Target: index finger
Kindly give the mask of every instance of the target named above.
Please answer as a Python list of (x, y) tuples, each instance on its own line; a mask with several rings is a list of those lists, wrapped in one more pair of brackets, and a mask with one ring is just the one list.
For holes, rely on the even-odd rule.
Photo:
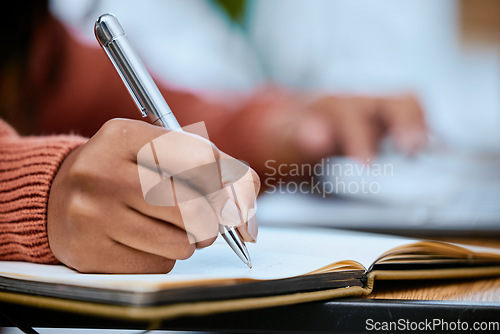
[(407, 153), (413, 153), (425, 144), (426, 134), (426, 124), (423, 111), (420, 104), (416, 98), (410, 95), (393, 98), (384, 98), (380, 100), (382, 118), (394, 139), (396, 146), (401, 150)]
[[(256, 201), (260, 188), (260, 181), (258, 176), (248, 165), (228, 156), (223, 156), (220, 161), (222, 172), (223, 170), (222, 179), (224, 184), (232, 201), (235, 203), (238, 209), (241, 221), (237, 228), (244, 241), (255, 242), (257, 238), (258, 230), (256, 216)], [(223, 218), (232, 211), (228, 211), (227, 213), (223, 211)]]

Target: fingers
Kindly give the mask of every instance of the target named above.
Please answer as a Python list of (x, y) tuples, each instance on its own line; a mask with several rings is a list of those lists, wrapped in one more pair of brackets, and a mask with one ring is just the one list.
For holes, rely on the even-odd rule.
[(189, 258), (194, 252), (195, 248), (194, 244), (190, 243), (186, 231), (178, 227), (161, 220), (149, 217), (131, 208), (124, 208), (120, 211), (121, 217), (118, 217), (118, 222), (114, 224), (112, 228), (107, 231), (108, 237), (117, 242), (132, 248), (143, 252), (160, 256), (168, 259), (181, 260)]
[(260, 184), (258, 177), (248, 166), (233, 158), (221, 153), (224, 158), (217, 164), (208, 164), (187, 171), (175, 176), (167, 178), (160, 168), (160, 176), (157, 171), (141, 165), (137, 165), (141, 181), (130, 182), (130, 191), (123, 191), (128, 195), (126, 203), (136, 210), (148, 216), (169, 222), (187, 232), (189, 241), (200, 248), (211, 244), (218, 234), (218, 225), (238, 226), (245, 241), (255, 241), (257, 234), (256, 220), (254, 218), (250, 227), (247, 232), (247, 221), (255, 215), (255, 203)]
[(87, 252), (83, 254), (76, 260), (72, 262), (69, 266), (83, 273), (99, 273), (122, 274), (160, 274), (170, 272), (173, 268), (176, 261), (171, 259), (134, 249), (108, 238), (100, 241), (99, 248), (104, 251), (98, 252)]
[(112, 119), (104, 124), (95, 136), (98, 142), (106, 143), (113, 142), (114, 145), (113, 150), (119, 150), (118, 154), (127, 156), (130, 161), (138, 163), (153, 170), (160, 168), (163, 173), (168, 176), (181, 176), (183, 172), (208, 164), (217, 162), (219, 152), (211, 142), (200, 136), (191, 133), (179, 131), (173, 131), (143, 122), (134, 120), (122, 119)]
[[(423, 112), (416, 98), (406, 95), (401, 96), (383, 97), (356, 96), (324, 97), (312, 106), (315, 112), (321, 112), (329, 117), (328, 122), (333, 134), (330, 147), (335, 148), (338, 153), (350, 156), (360, 161), (365, 162), (376, 154), (379, 143), (385, 133), (391, 135), (397, 148), (406, 153), (413, 153), (425, 144), (426, 132), (426, 126)], [(305, 119), (313, 117), (314, 113), (309, 112), (310, 115), (306, 115)]]
[[(229, 198), (227, 193), (223, 190), (218, 163), (219, 152), (212, 143), (202, 137), (185, 132), (171, 131), (162, 134), (157, 138), (147, 136), (141, 138), (148, 140), (139, 150), (137, 154), (137, 166), (140, 184), (142, 191), (136, 191), (129, 198), (129, 205), (142, 213), (155, 218), (169, 221), (176, 226), (185, 230), (191, 243), (197, 243), (198, 248), (210, 244), (217, 236), (221, 210)], [(139, 198), (138, 194), (142, 194), (143, 199)]]
[(231, 210), (227, 209), (223, 211), (223, 219), (227, 216), (231, 216), (233, 221), (239, 219), (240, 223), (237, 228), (243, 240), (247, 242), (256, 242), (258, 231), (257, 221), (255, 216), (256, 210), (256, 199), (260, 189), (260, 181), (256, 173), (245, 164), (228, 156), (224, 156), (220, 161), (221, 165), (221, 169), (225, 171), (223, 179), (227, 191), (232, 202), (227, 203), (234, 203), (237, 210)]
[(386, 124), (397, 148), (402, 151), (409, 154), (414, 153), (425, 144), (426, 134), (426, 126), (423, 112), (419, 103), (413, 96), (403, 96), (401, 97), (380, 99), (380, 103), (382, 111), (381, 116), (383, 120)]
[(190, 257), (196, 247), (206, 247), (215, 240), (226, 203), (233, 202), (223, 185), (221, 174), (229, 174), (236, 178), (237, 173), (220, 170), (218, 160), (221, 153), (208, 141), (195, 135), (162, 129), (139, 121), (123, 120), (113, 120), (108, 122), (84, 145), (70, 153), (63, 162), (52, 184), (48, 208), (47, 231), (51, 248), (55, 256), (63, 263), (82, 272), (131, 273), (165, 273), (171, 270), (176, 260)]
[(342, 153), (353, 158), (365, 163), (375, 155), (377, 150), (379, 133), (378, 125), (375, 121), (371, 114), (371, 110), (373, 107), (373, 101), (369, 99), (347, 98), (339, 99), (336, 106), (335, 121), (339, 124), (336, 126), (337, 138), (342, 149)]
[(110, 153), (110, 148), (106, 145), (111, 142), (115, 145), (112, 147), (113, 153), (127, 157), (128, 160), (134, 162), (137, 160), (137, 155), (141, 148), (150, 141), (169, 132), (169, 130), (140, 121), (125, 119), (113, 119), (106, 122), (92, 138), (93, 141), (102, 144), (104, 149)]
[[(218, 226), (219, 222), (213, 208), (206, 198), (189, 184), (182, 182), (174, 182), (173, 178), (165, 178), (162, 180), (158, 177), (157, 172), (145, 167), (138, 165), (130, 164), (129, 172), (132, 176), (135, 170), (136, 177), (129, 178), (128, 184), (123, 186), (129, 189), (123, 189), (124, 203), (136, 211), (146, 216), (171, 224), (184, 232), (191, 244), (196, 244), (197, 248), (205, 247), (213, 243), (218, 232)], [(141, 186), (144, 181), (149, 179), (156, 180), (160, 182), (150, 188), (147, 193), (143, 193)], [(142, 176), (140, 180), (137, 176), (137, 169)]]
[[(132, 191), (124, 191), (127, 205), (146, 216), (168, 222), (182, 230), (186, 230), (189, 241), (200, 247), (211, 244), (218, 234), (218, 224), (241, 226), (241, 233), (246, 241), (255, 241), (257, 231), (255, 222), (249, 232), (247, 222), (254, 216), (256, 195), (260, 186), (257, 175), (248, 167), (235, 159), (225, 155), (223, 167), (220, 162), (222, 153), (210, 142), (202, 137), (185, 132), (173, 131), (158, 131), (156, 127), (136, 122), (131, 123), (125, 120), (116, 120), (107, 124), (104, 135), (122, 139), (128, 143), (128, 153), (137, 151), (137, 168), (140, 182), (132, 181), (129, 186)], [(234, 184), (233, 188), (225, 187), (230, 184)]]
[(334, 140), (335, 132), (331, 120), (331, 114), (327, 117), (319, 113), (309, 113), (303, 116), (296, 130), (295, 141), (298, 148), (304, 155), (311, 160), (315, 161), (332, 154), (335, 152), (336, 145)]
[[(200, 174), (196, 170), (217, 162), (219, 156), (219, 152), (211, 142), (199, 136), (187, 132), (175, 131), (160, 132), (158, 136), (143, 136), (142, 140), (138, 139), (136, 140), (143, 145), (135, 150), (134, 161), (143, 166), (148, 167), (154, 170), (160, 168), (162, 173), (167, 177), (171, 176), (185, 180), (190, 180), (196, 183), (193, 177)], [(206, 179), (215, 176), (216, 170), (206, 177)], [(201, 186), (208, 186), (207, 180), (204, 179)], [(210, 168), (205, 168), (204, 172), (210, 172)], [(203, 189), (208, 192), (211, 189)], [(155, 134), (155, 131), (150, 132)]]

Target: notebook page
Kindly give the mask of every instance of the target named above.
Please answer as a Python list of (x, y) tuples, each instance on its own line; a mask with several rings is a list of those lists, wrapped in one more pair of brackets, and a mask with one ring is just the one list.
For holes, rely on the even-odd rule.
[(252, 259), (253, 269), (249, 269), (233, 252), (221, 237), (210, 247), (197, 251), (190, 259), (177, 262), (172, 272), (166, 275), (119, 275), (81, 274), (61, 265), (57, 266), (5, 261), (0, 263), (0, 275), (8, 277), (57, 283), (135, 291), (152, 291), (181, 282), (217, 279), (238, 278), (261, 279), (276, 279), (302, 275), (338, 261), (347, 260), (355, 260), (367, 268), (379, 255), (392, 248), (412, 242), (412, 239), (330, 229), (308, 228), (292, 228), (262, 227), (259, 232), (258, 243), (247, 245)]
[(335, 262), (346, 260), (354, 260), (367, 268), (383, 253), (391, 248), (411, 243), (411, 239), (348, 231), (319, 228), (294, 228), (262, 227), (259, 232), (258, 242), (254, 244), (246, 244), (252, 260), (253, 269), (248, 269), (234, 253), (229, 250), (223, 239), (219, 238), (211, 247), (196, 252), (191, 260), (179, 262), (171, 273), (175, 276), (182, 279), (187, 279), (192, 275), (199, 274), (199, 267), (206, 267), (205, 275), (216, 277), (222, 275), (233, 278), (242, 277), (256, 279), (274, 279), (290, 277), (308, 273)]

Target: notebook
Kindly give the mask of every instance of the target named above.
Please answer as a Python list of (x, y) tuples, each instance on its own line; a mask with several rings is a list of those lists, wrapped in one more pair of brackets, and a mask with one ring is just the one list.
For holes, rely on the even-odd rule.
[(360, 232), (318, 228), (285, 228), (263, 227), (260, 231), (258, 243), (247, 245), (252, 258), (253, 269), (246, 268), (222, 240), (218, 240), (210, 247), (197, 251), (190, 259), (178, 261), (171, 273), (156, 275), (121, 275), (81, 274), (62, 265), (47, 265), (6, 261), (0, 262), (0, 301), (50, 308), (95, 315), (141, 320), (162, 320), (185, 315), (197, 315), (292, 304), (340, 297), (368, 295), (378, 280), (446, 279), (500, 275), (500, 249), (460, 245), (434, 241), (427, 241)]

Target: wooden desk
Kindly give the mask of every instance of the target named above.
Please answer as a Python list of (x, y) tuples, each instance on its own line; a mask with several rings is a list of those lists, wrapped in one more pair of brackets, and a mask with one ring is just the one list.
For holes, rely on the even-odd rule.
[[(477, 322), (500, 322), (500, 278), (488, 279), (444, 281), (377, 281), (373, 293), (367, 298), (353, 298), (241, 312), (220, 314), (202, 317), (185, 317), (154, 325), (156, 329), (252, 333), (284, 332), (289, 333), (357, 333), (366, 332), (366, 320), (371, 319), (379, 322), (406, 319), (416, 323), (437, 319), (442, 319), (449, 322), (461, 321), (470, 324)], [(152, 324), (130, 322), (71, 314), (67, 313), (0, 303), (0, 312), (14, 320), (32, 327), (89, 328), (145, 329)], [(445, 239), (448, 241), (500, 247), (500, 240), (492, 239)], [(0, 315), (0, 327), (13, 325)]]

